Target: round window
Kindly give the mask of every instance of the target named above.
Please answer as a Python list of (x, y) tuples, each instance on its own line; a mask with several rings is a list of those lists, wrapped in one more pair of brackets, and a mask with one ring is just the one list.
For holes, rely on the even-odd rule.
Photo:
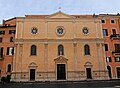
[(56, 29), (56, 33), (59, 35), (63, 35), (65, 30), (64, 31), (63, 27), (59, 27)]
[(84, 27), (82, 31), (84, 32), (82, 33), (86, 35), (90, 32), (89, 31), (87, 27)]
[(33, 27), (31, 31), (32, 34), (37, 34), (38, 29), (34, 27)]

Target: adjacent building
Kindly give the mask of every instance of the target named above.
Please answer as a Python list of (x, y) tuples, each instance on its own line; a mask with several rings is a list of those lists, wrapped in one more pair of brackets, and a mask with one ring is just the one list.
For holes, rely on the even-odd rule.
[(0, 25), (0, 77), (5, 76), (10, 77), (11, 75), (11, 73), (13, 65), (11, 64), (13, 64), (13, 60), (14, 48), (13, 38), (15, 37), (16, 25), (16, 18), (14, 18), (7, 20), (3, 20), (3, 24)]
[(102, 28), (104, 39), (104, 43), (106, 56), (107, 68), (109, 73), (109, 77), (112, 79), (119, 79), (120, 77), (120, 17), (119, 12), (117, 15), (111, 14), (100, 14), (99, 16), (101, 19), (102, 24)]
[(98, 18), (98, 16), (92, 15), (69, 15), (62, 12), (58, 12), (51, 15), (27, 15), (24, 17), (17, 17), (16, 20), (16, 33), (14, 41), (14, 55), (13, 64), (12, 77), (12, 81), (47, 81), (68, 80), (78, 80), (93, 79), (97, 79), (99, 80), (104, 79), (108, 79), (108, 75), (107, 66), (105, 59), (106, 58), (104, 48), (104, 40), (102, 32), (102, 26), (101, 19)]

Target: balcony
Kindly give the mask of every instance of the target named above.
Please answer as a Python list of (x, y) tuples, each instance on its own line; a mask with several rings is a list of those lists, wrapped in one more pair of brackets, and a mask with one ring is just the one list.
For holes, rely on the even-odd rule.
[(120, 40), (120, 34), (112, 34), (110, 37), (111, 40), (118, 40), (116, 39)]
[(120, 51), (112, 51), (113, 56), (116, 56), (114, 57), (119, 56), (120, 56)]

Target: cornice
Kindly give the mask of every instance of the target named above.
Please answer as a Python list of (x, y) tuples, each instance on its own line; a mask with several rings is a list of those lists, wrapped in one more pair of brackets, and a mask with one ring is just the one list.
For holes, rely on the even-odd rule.
[(36, 18), (32, 19), (20, 18), (22, 19), (17, 19), (17, 22), (24, 22), (22, 21), (27, 22), (87, 22), (85, 21), (89, 22), (100, 21), (100, 19), (90, 18), (92, 19), (82, 18), (69, 18), (71, 19), (63, 18), (52, 18), (50, 19), (46, 18), (42, 19), (38, 19)]
[(73, 39), (14, 39), (14, 43), (16, 44), (27, 43), (44, 43), (44, 44), (48, 43), (46, 44), (51, 43), (75, 43), (73, 42), (80, 43), (104, 43), (104, 39), (102, 38), (93, 38), (87, 39), (79, 38), (75, 38)]

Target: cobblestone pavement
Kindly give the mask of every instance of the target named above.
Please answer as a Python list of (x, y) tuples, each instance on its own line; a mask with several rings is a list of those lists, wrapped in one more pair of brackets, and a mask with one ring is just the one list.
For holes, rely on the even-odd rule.
[[(4, 85), (0, 84), (0, 88), (120, 88), (120, 82), (120, 81), (93, 81), (95, 82), (92, 81), (90, 82), (56, 82), (58, 83), (54, 82), (52, 82), (48, 83), (50, 82), (42, 83), (8, 83)], [(119, 87), (115, 87), (115, 86), (119, 86)]]

